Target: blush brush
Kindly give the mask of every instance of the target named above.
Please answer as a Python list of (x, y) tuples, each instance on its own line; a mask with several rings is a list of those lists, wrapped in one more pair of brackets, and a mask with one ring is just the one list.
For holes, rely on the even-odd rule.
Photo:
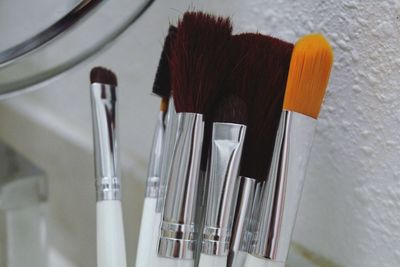
[(246, 260), (245, 267), (284, 267), (288, 253), (304, 181), (306, 168), (311, 148), (315, 127), (327, 86), (333, 59), (332, 48), (323, 36), (318, 34), (312, 34), (302, 38), (296, 43), (291, 60), (282, 113), (280, 117), (279, 128), (274, 143), (273, 157), (266, 186), (263, 193), (261, 205), (262, 209), (258, 220), (257, 234), (254, 238), (254, 243)]
[(126, 256), (122, 210), (121, 203), (121, 185), (118, 154), (118, 140), (117, 103), (117, 78), (113, 72), (101, 67), (97, 67), (92, 69), (90, 76), (91, 85), (90, 90), (93, 127), (93, 133), (95, 160), (96, 193), (97, 199), (96, 210), (97, 234), (97, 267), (126, 267)]
[(156, 212), (156, 207), (160, 183), (162, 160), (165, 139), (166, 115), (168, 108), (168, 104), (171, 92), (169, 61), (169, 56), (171, 43), (176, 33), (177, 28), (171, 25), (169, 28), (168, 34), (165, 39), (152, 90), (152, 92), (161, 98), (160, 109), (156, 124), (150, 155), (146, 185), (145, 196), (141, 220), (141, 227), (139, 237), (136, 259), (136, 267), (144, 267), (151, 266), (151, 260), (156, 256), (158, 236), (158, 231), (161, 218), (161, 214)]
[(174, 102), (178, 118), (177, 137), (171, 167), (169, 172), (163, 212), (163, 219), (160, 232), (160, 240), (158, 250), (158, 266), (194, 266), (194, 261), (199, 231), (195, 216), (196, 212), (200, 165), (204, 131), (204, 116), (221, 93), (224, 77), (227, 70), (227, 47), (230, 41), (232, 28), (229, 20), (212, 16), (199, 12), (186, 12), (178, 24), (178, 30), (171, 51), (170, 67), (172, 80), (172, 90)]

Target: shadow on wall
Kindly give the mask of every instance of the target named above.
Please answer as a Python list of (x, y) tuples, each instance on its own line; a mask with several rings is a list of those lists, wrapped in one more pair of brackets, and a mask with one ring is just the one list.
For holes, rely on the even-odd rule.
[(326, 258), (316, 254), (310, 250), (301, 245), (297, 243), (292, 243), (291, 248), (294, 252), (300, 255), (305, 259), (317, 267), (343, 267), (345, 266), (338, 265), (336, 264), (332, 261)]

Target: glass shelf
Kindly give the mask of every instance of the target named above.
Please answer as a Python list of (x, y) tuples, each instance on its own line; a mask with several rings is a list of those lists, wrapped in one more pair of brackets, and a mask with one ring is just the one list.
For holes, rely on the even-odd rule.
[(0, 39), (0, 99), (19, 93), (25, 89), (31, 88), (65, 72), (101, 50), (113, 41), (141, 16), (155, 0), (64, 0), (60, 1), (46, 0), (35, 1), (27, 0), (2, 0), (0, 4), (0, 31), (3, 35)]

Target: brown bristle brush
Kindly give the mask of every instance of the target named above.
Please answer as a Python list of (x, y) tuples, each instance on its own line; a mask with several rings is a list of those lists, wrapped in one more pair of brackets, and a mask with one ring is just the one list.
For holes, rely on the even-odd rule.
[(186, 12), (178, 24), (178, 30), (172, 46), (170, 64), (172, 91), (175, 106), (178, 114), (177, 139), (175, 146), (172, 164), (170, 169), (161, 227), (158, 253), (159, 257), (159, 265), (164, 267), (175, 266), (179, 263), (184, 263), (191, 267), (194, 263), (194, 258), (197, 245), (198, 227), (195, 218), (197, 207), (197, 196), (199, 181), (199, 176), (204, 129), (204, 116), (222, 93), (224, 81), (228, 70), (227, 65), (229, 61), (228, 47), (230, 43), (232, 27), (229, 19), (216, 17), (199, 12)]
[(138, 247), (136, 259), (136, 267), (143, 267), (152, 266), (152, 260), (157, 256), (158, 231), (161, 218), (160, 213), (156, 211), (156, 208), (160, 185), (162, 165), (163, 162), (162, 157), (165, 146), (166, 117), (171, 90), (171, 81), (170, 76), (169, 63), (171, 44), (175, 37), (177, 27), (170, 25), (168, 33), (165, 39), (155, 78), (153, 85), (152, 92), (161, 98), (160, 110), (155, 129), (150, 155), (146, 185), (146, 189), (141, 222), (141, 228), (139, 236)]
[(242, 154), (240, 174), (241, 178), (240, 201), (237, 205), (237, 209), (235, 217), (233, 236), (229, 255), (228, 266), (243, 266), (246, 253), (245, 235), (250, 216), (249, 211), (254, 200), (257, 183), (264, 183), (267, 179), (274, 146), (274, 142), (278, 127), (282, 108), (286, 82), (288, 74), (293, 45), (272, 37), (254, 33), (246, 33), (234, 36), (231, 52), (232, 65), (232, 73), (229, 80), (228, 87), (232, 90), (246, 102), (248, 107), (248, 119), (246, 136)]
[(90, 88), (91, 104), (93, 127), (93, 138), (95, 166), (96, 194), (96, 220), (97, 266), (102, 267), (126, 267), (126, 256), (122, 206), (121, 203), (121, 182), (118, 152), (119, 145), (118, 136), (117, 107), (117, 77), (112, 71), (102, 67), (94, 67), (90, 73)]
[(239, 57), (238, 64), (233, 71), (233, 79), (231, 87), (236, 86), (238, 91), (238, 95), (248, 102), (249, 112), (248, 130), (243, 151), (240, 175), (246, 177), (250, 177), (264, 182), (268, 177), (269, 165), (272, 156), (274, 141), (280, 118), (292, 51), (294, 45), (278, 39), (260, 34), (247, 33), (238, 35), (233, 37), (233, 42), (236, 48), (237, 57)]
[(211, 149), (209, 165), (209, 171), (206, 178), (209, 182), (206, 205), (206, 210), (204, 218), (204, 225), (202, 233), (202, 247), (199, 259), (199, 267), (220, 266), (226, 266), (230, 242), (232, 235), (232, 228), (237, 200), (237, 196), (240, 180), (238, 176), (243, 146), (245, 138), (247, 121), (248, 117), (247, 110), (247, 105), (240, 97), (233, 95), (224, 96), (219, 103), (217, 103), (212, 126)]

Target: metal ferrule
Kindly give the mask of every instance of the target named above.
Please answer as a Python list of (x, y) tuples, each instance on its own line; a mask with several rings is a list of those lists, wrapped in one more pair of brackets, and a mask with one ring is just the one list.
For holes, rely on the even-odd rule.
[(117, 121), (116, 90), (115, 86), (97, 83), (93, 83), (91, 86), (91, 94), (93, 125), (94, 146), (95, 160), (96, 194), (97, 201), (110, 200), (121, 200), (121, 194), (118, 158)]
[(251, 178), (245, 177), (240, 177), (240, 181), (238, 197), (235, 217), (233, 229), (228, 260), (229, 266), (231, 266), (237, 253), (240, 249), (245, 237), (246, 228), (248, 224), (251, 213), (253, 201), (255, 195), (256, 185), (256, 180)]
[(164, 120), (165, 116), (165, 112), (160, 111), (157, 122), (154, 134), (149, 163), (147, 179), (146, 186), (146, 191), (145, 198), (157, 198), (159, 188), (161, 171), (162, 161), (162, 154), (164, 141), (165, 127)]
[(251, 210), (250, 215), (247, 219), (245, 227), (245, 230), (243, 238), (240, 244), (240, 251), (249, 252), (254, 245), (254, 241), (256, 240), (257, 230), (261, 209), (261, 197), (265, 188), (265, 182), (259, 182), (256, 184), (254, 196), (252, 200)]
[(315, 130), (316, 120), (310, 117), (297, 113), (289, 111), (283, 111), (275, 143), (274, 152), (267, 184), (262, 197), (262, 206), (254, 248), (252, 249), (251, 254), (255, 256), (269, 259), (278, 262), (285, 262), (288, 254), (292, 234), (303, 187), (306, 169)]
[(190, 113), (178, 113), (178, 120), (180, 120), (177, 131), (178, 137), (173, 156), (172, 165), (168, 182), (168, 189), (166, 193), (165, 202), (163, 213), (163, 221), (161, 226), (159, 248), (158, 255), (162, 257), (186, 259), (193, 259), (196, 247), (196, 243), (198, 232), (195, 216), (196, 212), (198, 184), (204, 131), (204, 123), (202, 114)]
[(178, 135), (177, 131), (178, 127), (179, 119), (175, 109), (174, 102), (172, 97), (170, 97), (167, 115), (166, 113), (165, 124), (166, 126), (164, 138), (164, 144), (162, 150), (162, 160), (160, 177), (159, 186), (157, 197), (157, 201), (156, 212), (161, 213), (164, 207), (165, 194), (171, 169), (174, 149)]
[(210, 165), (208, 198), (207, 202), (203, 234), (202, 253), (210, 255), (214, 255), (223, 256), (228, 255), (236, 206), (238, 192), (240, 181), (238, 174), (246, 129), (246, 125), (227, 123), (214, 123), (213, 126), (211, 158)]

